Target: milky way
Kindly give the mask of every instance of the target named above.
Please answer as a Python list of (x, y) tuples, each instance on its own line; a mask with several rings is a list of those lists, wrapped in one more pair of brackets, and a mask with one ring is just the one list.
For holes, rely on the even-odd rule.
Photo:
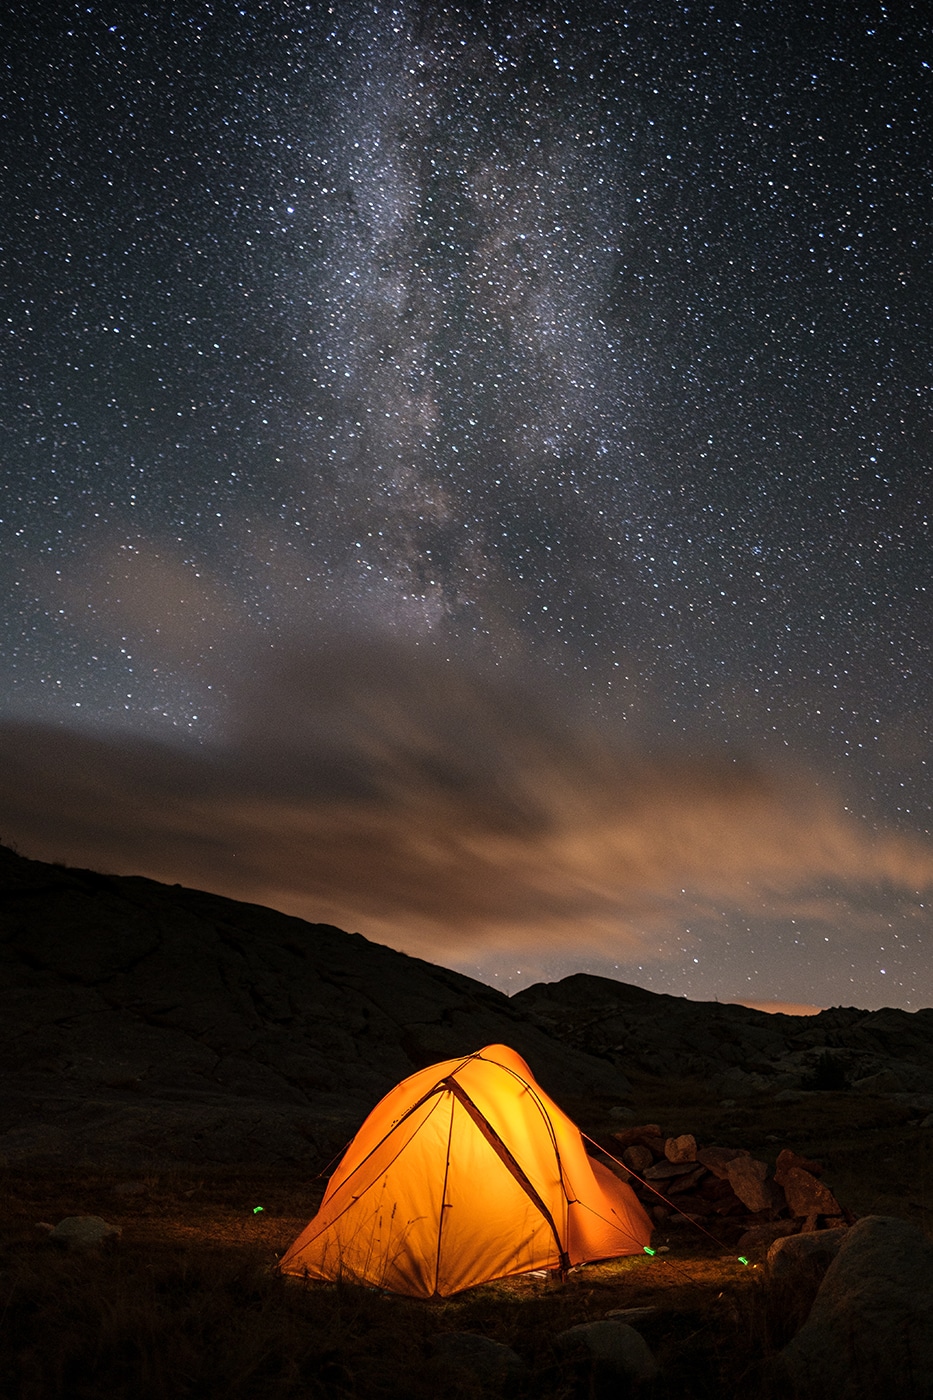
[(933, 32), (921, 6), (634, 5), (182, 4), (170, 6), (16, 5), (7, 7), (2, 234), (8, 284), (4, 330), (0, 832), (28, 854), (187, 881), (336, 922), (511, 987), (582, 968), (693, 996), (915, 1006), (932, 1003), (930, 423)]

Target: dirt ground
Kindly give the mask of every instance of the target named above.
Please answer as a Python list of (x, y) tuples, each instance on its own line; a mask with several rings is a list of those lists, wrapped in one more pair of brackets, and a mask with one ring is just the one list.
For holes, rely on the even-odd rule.
[[(473, 1331), (508, 1344), (527, 1362), (527, 1379), (515, 1393), (569, 1399), (579, 1386), (555, 1352), (553, 1338), (567, 1327), (633, 1308), (648, 1309), (637, 1325), (663, 1368), (656, 1397), (770, 1395), (767, 1365), (804, 1319), (819, 1279), (787, 1296), (774, 1292), (760, 1255), (741, 1265), (734, 1247), (719, 1246), (686, 1223), (668, 1222), (653, 1238), (659, 1253), (586, 1266), (565, 1281), (528, 1277), (489, 1284), (453, 1299), (427, 1304), (366, 1289), (285, 1280), (276, 1269), (277, 1260), (315, 1212), (325, 1184), (294, 1172), (230, 1169), (118, 1170), (64, 1163), (53, 1167), (0, 1166), (0, 1396), (26, 1400), (162, 1400), (163, 1396), (260, 1400), (330, 1396), (373, 1400), (490, 1394), (464, 1376), (442, 1377), (431, 1359), (431, 1338), (441, 1331)], [(772, 1162), (785, 1145), (825, 1163), (825, 1178), (841, 1202), (858, 1214), (896, 1214), (933, 1233), (933, 1132), (919, 1128), (916, 1113), (890, 1100), (827, 1093), (790, 1106), (766, 1102), (723, 1109), (695, 1085), (637, 1086), (639, 1120), (659, 1122), (667, 1133), (693, 1132), (701, 1142), (743, 1147)], [(51, 1246), (45, 1229), (68, 1215), (98, 1215), (122, 1232), (109, 1246), (84, 1254)], [(619, 1121), (593, 1113), (592, 1130), (602, 1137)]]

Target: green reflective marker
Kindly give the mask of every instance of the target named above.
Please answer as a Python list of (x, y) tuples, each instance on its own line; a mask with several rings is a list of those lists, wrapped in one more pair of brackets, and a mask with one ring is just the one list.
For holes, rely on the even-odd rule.
[(257, 1206), (253, 1208), (253, 1213), (255, 1214), (263, 1212), (264, 1208), (261, 1206)]
[(749, 1261), (745, 1256), (738, 1256), (738, 1262), (744, 1265), (748, 1265)]
[(656, 1251), (648, 1246), (643, 1247), (645, 1254), (653, 1257), (656, 1253)]

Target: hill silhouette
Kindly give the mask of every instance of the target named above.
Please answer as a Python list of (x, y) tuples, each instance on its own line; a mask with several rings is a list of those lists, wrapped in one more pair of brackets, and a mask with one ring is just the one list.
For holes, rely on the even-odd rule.
[(544, 1087), (572, 1114), (624, 1104), (630, 1093), (629, 1075), (697, 1077), (730, 1098), (854, 1086), (855, 1092), (881, 1092), (933, 1109), (933, 1011), (833, 1009), (811, 1017), (773, 1015), (738, 1006), (692, 1002), (582, 973), (507, 997), (488, 985), (338, 929), (194, 889), (33, 861), (0, 846), (0, 1160), (49, 1166), (67, 1160), (103, 1165), (260, 1164), (324, 1165), (388, 1088), (424, 1065), (502, 1041), (523, 1055)]

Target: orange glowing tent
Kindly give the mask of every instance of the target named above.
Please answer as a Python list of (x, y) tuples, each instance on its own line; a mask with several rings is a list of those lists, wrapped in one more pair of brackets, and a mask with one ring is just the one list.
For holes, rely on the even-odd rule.
[(317, 1279), (343, 1278), (418, 1297), (448, 1296), (480, 1283), (537, 1269), (565, 1269), (582, 1262), (641, 1252), (650, 1239), (651, 1222), (629, 1187), (586, 1153), (579, 1130), (538, 1086), (521, 1056), (503, 1045), (491, 1045), (468, 1057), (448, 1060), (417, 1072), (393, 1089), (367, 1117), (330, 1180), (320, 1210), (279, 1262), (284, 1273)]

